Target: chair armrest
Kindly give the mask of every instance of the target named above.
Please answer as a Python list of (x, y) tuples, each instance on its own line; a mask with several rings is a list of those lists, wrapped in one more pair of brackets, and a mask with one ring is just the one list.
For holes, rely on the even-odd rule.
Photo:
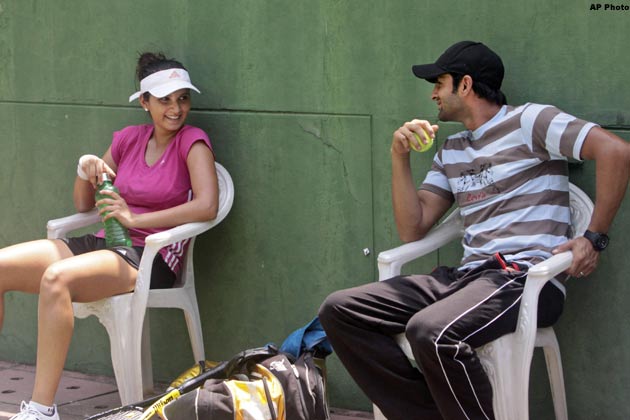
[(414, 242), (408, 243), (392, 249), (381, 252), (378, 256), (379, 280), (380, 281), (399, 275), (403, 265), (418, 258), (438, 249), (444, 245), (463, 235), (463, 222), (458, 212), (457, 214), (450, 216), (442, 223), (434, 228), (422, 239)]
[[(540, 292), (547, 282), (570, 267), (573, 259), (573, 253), (569, 251), (555, 255), (548, 259), (534, 266), (529, 269), (521, 301), (516, 332), (517, 340), (525, 346), (529, 346), (533, 349), (535, 341), (537, 328), (537, 311)], [(526, 358), (521, 363), (529, 363), (530, 359)], [(522, 367), (529, 369), (529, 365)]]
[(210, 229), (217, 224), (213, 221), (203, 222), (192, 222), (177, 226), (164, 231), (147, 236), (145, 240), (145, 251), (148, 250), (157, 252), (160, 249), (168, 245), (196, 236)]
[(531, 322), (535, 327), (537, 323), (537, 311), (529, 308), (537, 308), (539, 296), (540, 292), (547, 282), (566, 270), (570, 267), (573, 259), (573, 252), (567, 251), (553, 256), (550, 258), (537, 264), (529, 269), (521, 301), (521, 307), (519, 313), (519, 324), (526, 322)]
[(65, 237), (67, 233), (100, 222), (101, 219), (96, 208), (95, 208), (87, 212), (73, 214), (73, 215), (51, 220), (47, 222), (47, 239), (57, 239)]
[(543, 278), (549, 280), (563, 272), (571, 266), (573, 258), (572, 252), (568, 251), (553, 256), (550, 258), (537, 264), (528, 270), (528, 281), (530, 277)]

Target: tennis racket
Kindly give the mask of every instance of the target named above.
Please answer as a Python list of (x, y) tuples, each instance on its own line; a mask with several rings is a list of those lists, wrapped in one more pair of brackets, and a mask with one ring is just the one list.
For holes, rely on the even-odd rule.
[(217, 377), (224, 377), (229, 362), (223, 362), (213, 368), (201, 373), (197, 376), (190, 379), (185, 382), (178, 387), (164, 393), (142, 401), (110, 410), (91, 416), (86, 420), (94, 420), (98, 419), (105, 420), (147, 420), (156, 414), (161, 415), (163, 407), (167, 404), (177, 399), (182, 395), (201, 386), (206, 380)]

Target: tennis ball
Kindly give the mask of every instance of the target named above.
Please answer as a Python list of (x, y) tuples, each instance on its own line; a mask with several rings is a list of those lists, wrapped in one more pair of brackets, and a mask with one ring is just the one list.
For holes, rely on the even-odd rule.
[(432, 147), (433, 143), (433, 138), (430, 137), (426, 131), (426, 130), (422, 129), (423, 134), (426, 140), (426, 144), (423, 144), (418, 134), (414, 132), (413, 134), (420, 145), (419, 147), (414, 144), (415, 143), (410, 142), (410, 147), (414, 150), (420, 152), (424, 152), (428, 150)]

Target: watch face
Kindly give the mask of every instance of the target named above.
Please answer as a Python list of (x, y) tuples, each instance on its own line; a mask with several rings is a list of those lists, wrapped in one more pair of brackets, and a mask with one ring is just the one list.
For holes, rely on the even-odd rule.
[(596, 251), (602, 251), (608, 246), (609, 242), (609, 238), (606, 234), (593, 232), (587, 230), (584, 235), (591, 242), (593, 246)]

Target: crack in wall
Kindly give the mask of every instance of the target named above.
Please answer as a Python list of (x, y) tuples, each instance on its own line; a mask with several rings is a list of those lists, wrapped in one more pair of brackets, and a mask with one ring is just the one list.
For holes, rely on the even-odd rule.
[(317, 127), (313, 125), (307, 126), (301, 122), (297, 122), (302, 130), (306, 133), (311, 135), (317, 139), (322, 145), (338, 154), (340, 158), (342, 166), (344, 177), (344, 182), (353, 200), (358, 203), (360, 201), (355, 194), (353, 190), (352, 185), (349, 180), (349, 172), (348, 167), (346, 163), (344, 153), (332, 143), (322, 136), (321, 130)]

